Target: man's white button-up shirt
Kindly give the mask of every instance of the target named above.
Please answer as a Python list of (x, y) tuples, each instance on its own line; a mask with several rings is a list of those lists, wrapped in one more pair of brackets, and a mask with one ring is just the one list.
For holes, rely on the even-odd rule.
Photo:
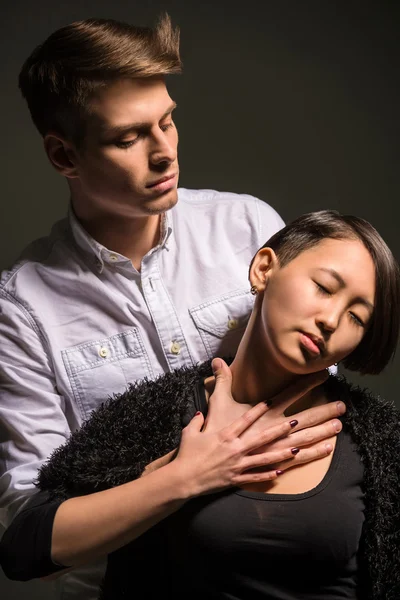
[(7, 524), (34, 489), (33, 481), (41, 464), (104, 399), (125, 389), (128, 383), (145, 377), (154, 378), (167, 371), (202, 361), (214, 356), (234, 355), (255, 298), (249, 292), (248, 269), (252, 256), (284, 223), (275, 210), (265, 203), (251, 196), (181, 188), (178, 192), (178, 204), (163, 217), (159, 244), (142, 259), (140, 271), (136, 270), (129, 259), (99, 244), (85, 232), (70, 209), (69, 217), (55, 225), (50, 235), (31, 244), (14, 267), (2, 274), (0, 289), (0, 419), (2, 426), (0, 462), (0, 505), (3, 523)]

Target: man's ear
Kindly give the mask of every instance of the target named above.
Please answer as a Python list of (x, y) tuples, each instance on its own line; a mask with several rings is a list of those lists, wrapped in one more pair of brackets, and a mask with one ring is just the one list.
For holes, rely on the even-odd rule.
[(276, 271), (279, 267), (279, 262), (277, 256), (272, 248), (267, 247), (259, 250), (254, 258), (250, 269), (249, 276), (251, 286), (255, 286), (258, 292), (264, 291), (266, 287), (268, 279), (274, 271)]
[(78, 177), (77, 166), (77, 153), (75, 148), (72, 143), (67, 141), (60, 135), (54, 132), (49, 132), (44, 138), (44, 145), (46, 153), (50, 162), (57, 172), (68, 178), (74, 178)]

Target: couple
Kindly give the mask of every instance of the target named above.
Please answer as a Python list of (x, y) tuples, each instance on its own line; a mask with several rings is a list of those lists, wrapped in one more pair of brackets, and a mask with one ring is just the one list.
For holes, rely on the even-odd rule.
[[(288, 423), (283, 411), (322, 381), (320, 375), (301, 378), (277, 396), (269, 409), (264, 402), (283, 382), (279, 362), (288, 350), (279, 346), (287, 337), (273, 334), (266, 350), (276, 368), (265, 371), (264, 353), (256, 352), (244, 376), (238, 345), (253, 304), (247, 285), (248, 263), (262, 244), (284, 224), (272, 208), (254, 198), (205, 190), (178, 190), (177, 134), (172, 116), (175, 106), (166, 89), (163, 76), (181, 71), (177, 33), (165, 17), (155, 30), (137, 28), (111, 21), (89, 20), (73, 24), (52, 34), (27, 60), (20, 74), (20, 86), (53, 167), (67, 180), (71, 194), (69, 218), (56, 226), (50, 236), (32, 245), (17, 264), (2, 276), (0, 323), (0, 418), (2, 422), (0, 496), (5, 525), (12, 523), (3, 540), (2, 565), (11, 576), (24, 579), (52, 573), (59, 565), (79, 565), (110, 553), (138, 537), (144, 545), (149, 537), (139, 535), (184, 505), (187, 498), (231, 486), (255, 485), (241, 494), (262, 494), (262, 500), (274, 497), (258, 485), (268, 482), (277, 493), (305, 492), (283, 487), (289, 473), (300, 473), (309, 490), (327, 467), (343, 412), (342, 389), (334, 390), (333, 401), (325, 404), (315, 391), (300, 401)], [(163, 446), (160, 413), (145, 412), (142, 425), (148, 425), (155, 445), (155, 427), (159, 427), (159, 453), (133, 457), (129, 483), (122, 484), (112, 469), (102, 491), (50, 504), (34, 488), (37, 471), (55, 449), (68, 439), (109, 394), (122, 393), (128, 382), (179, 370), (171, 385), (174, 394), (180, 381), (182, 393), (181, 405), (163, 412), (166, 422), (176, 414), (170, 439)], [(178, 456), (169, 463), (151, 461), (179, 442), (181, 426), (193, 415), (192, 384), (200, 377), (212, 376), (207, 365), (184, 378), (184, 367), (203, 363), (208, 357), (235, 355), (233, 401), (226, 395), (226, 369), (223, 365), (212, 393), (213, 380), (206, 380), (207, 395), (212, 395), (204, 433), (200, 414), (184, 433)], [(379, 371), (394, 348), (397, 329), (390, 325), (398, 303), (376, 307), (378, 327), (362, 327), (362, 315), (352, 312), (351, 325), (373, 345), (374, 359), (366, 355), (352, 366), (366, 372)], [(300, 350), (319, 373), (332, 359), (328, 354), (329, 323), (319, 334), (316, 328), (304, 330)], [(87, 577), (83, 588), (76, 568), (62, 577), (63, 595), (90, 597)], [(260, 312), (264, 283), (252, 281), (257, 317), (266, 333), (270, 327)], [(23, 534), (25, 525), (39, 533), (33, 566), (29, 561), (31, 547)], [(196, 407), (205, 413), (204, 385), (196, 390)], [(263, 402), (242, 417), (246, 402), (253, 404), (262, 392)], [(279, 256), (279, 261), (289, 261), (285, 269), (306, 254)], [(367, 437), (374, 440), (381, 430), (376, 422)], [(258, 463), (269, 470), (257, 473), (248, 469)], [(265, 377), (261, 387), (255, 381), (261, 369)], [(377, 264), (379, 290), (385, 281)], [(280, 532), (280, 515), (270, 518)], [(275, 578), (279, 579), (279, 564), (273, 563)], [(266, 264), (273, 256), (266, 253), (263, 264), (267, 276)], [(241, 397), (240, 383), (246, 386), (246, 398)], [(148, 397), (142, 386), (133, 393)], [(388, 481), (396, 481), (395, 465)], [(388, 437), (396, 445), (396, 431)], [(311, 397), (317, 406), (306, 407)], [(249, 326), (256, 332), (253, 316)]]
[[(2, 549), (25, 560), (20, 570), (38, 578), (69, 566), (51, 564), (56, 551), (51, 540), (55, 512), (70, 498), (128, 484), (134, 479), (153, 481), (162, 473), (175, 486), (182, 505), (171, 507), (171, 515), (154, 522), (144, 521), (133, 542), (110, 554), (101, 597), (105, 599), (140, 598), (236, 598), (246, 600), (261, 598), (310, 599), (338, 598), (395, 600), (400, 594), (400, 541), (398, 517), (400, 486), (400, 418), (392, 405), (348, 384), (344, 378), (328, 374), (327, 368), (335, 362), (362, 374), (380, 374), (395, 352), (399, 328), (400, 277), (398, 265), (386, 244), (369, 223), (357, 217), (339, 215), (334, 211), (320, 211), (299, 217), (270, 238), (254, 256), (248, 273), (255, 304), (237, 352), (229, 367), (218, 358), (212, 363), (218, 377), (232, 378), (232, 397), (220, 402), (212, 401), (216, 380), (209, 361), (196, 367), (181, 369), (150, 382), (143, 381), (104, 403), (40, 470), (38, 480), (40, 494), (12, 523)], [(342, 400), (348, 407), (342, 422), (325, 442), (325, 456), (303, 464), (298, 443), (303, 437), (298, 423), (311, 408), (323, 407), (333, 400)], [(240, 470), (234, 465), (232, 481), (211, 483), (215, 428), (229, 451), (241, 457)], [(313, 373), (320, 373), (320, 385), (313, 384), (294, 406), (284, 391)], [(198, 471), (200, 466), (207, 474), (206, 482), (193, 487), (191, 469)], [(264, 439), (264, 448), (254, 436), (254, 425)], [(290, 449), (284, 446), (289, 435), (293, 443)], [(279, 414), (278, 423), (268, 418)], [(188, 471), (187, 455), (193, 460)]]

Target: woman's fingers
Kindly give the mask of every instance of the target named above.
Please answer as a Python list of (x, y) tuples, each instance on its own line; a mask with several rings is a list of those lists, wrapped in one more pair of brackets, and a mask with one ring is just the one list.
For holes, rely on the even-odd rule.
[(336, 417), (342, 416), (346, 411), (346, 405), (341, 401), (333, 401), (323, 405), (312, 407), (294, 415), (290, 418), (299, 422), (293, 427), (293, 431), (297, 431), (315, 426), (325, 422)]
[(290, 461), (285, 460), (279, 463), (274, 463), (274, 469), (283, 471), (298, 465), (308, 463), (325, 457), (332, 453), (333, 449), (333, 444), (329, 442), (323, 442), (310, 447), (304, 448), (299, 451)]
[(214, 358), (211, 364), (214, 376), (215, 376), (215, 387), (212, 396), (213, 399), (217, 398), (222, 395), (232, 398), (231, 392), (232, 382), (232, 375), (231, 371), (229, 367), (224, 360), (218, 358)]
[[(341, 431), (342, 425), (337, 417), (342, 415), (346, 410), (344, 403), (339, 401), (307, 409), (290, 417), (285, 417), (270, 410), (261, 402), (220, 432), (229, 439), (239, 436), (246, 431), (246, 436), (242, 438), (245, 444), (245, 449), (247, 453), (251, 452), (275, 441), (274, 448), (289, 448), (294, 446), (301, 447), (312, 444), (318, 441), (332, 437)], [(268, 420), (264, 429), (257, 428), (253, 433), (250, 427), (265, 414)]]
[[(265, 403), (261, 402), (245, 412), (245, 413), (235, 420), (229, 425), (222, 429), (221, 433), (229, 439), (240, 436), (243, 433), (263, 415), (269, 410), (267, 405)], [(266, 431), (256, 433), (255, 439), (259, 439), (261, 443), (257, 443), (253, 446), (249, 445), (248, 449), (256, 448), (262, 445), (263, 436), (266, 435)], [(278, 420), (282, 423), (282, 417)]]
[[(234, 481), (235, 485), (242, 485), (248, 483), (265, 482), (273, 479), (285, 471), (293, 467), (320, 459), (325, 457), (332, 453), (333, 449), (333, 444), (328, 442), (323, 442), (312, 447), (301, 449), (296, 448), (279, 451), (267, 452), (247, 457), (241, 462), (245, 468), (241, 473), (237, 474)], [(293, 454), (292, 450), (296, 451)]]
[[(242, 471), (241, 475), (251, 474), (250, 471), (254, 469), (274, 470), (276, 464), (280, 464), (284, 461), (292, 460), (295, 455), (293, 449), (297, 454), (298, 448), (293, 447), (281, 450), (265, 451), (267, 452), (247, 456), (242, 459)], [(274, 469), (271, 468), (273, 464)]]
[(296, 430), (296, 426), (294, 432), (290, 434), (287, 438), (279, 440), (274, 444), (274, 448), (278, 449), (282, 449), (289, 446), (302, 448), (313, 445), (324, 440), (326, 440), (335, 436), (342, 430), (342, 422), (338, 419), (332, 419), (322, 424), (300, 430)]

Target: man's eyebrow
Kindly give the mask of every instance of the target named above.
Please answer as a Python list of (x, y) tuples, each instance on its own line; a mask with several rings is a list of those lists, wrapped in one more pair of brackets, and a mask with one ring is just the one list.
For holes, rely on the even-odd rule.
[[(341, 287), (345, 287), (346, 285), (345, 281), (344, 280), (341, 276), (335, 269), (331, 268), (326, 268), (322, 267), (318, 270), (326, 272), (335, 278)], [(374, 310), (374, 305), (364, 298), (360, 297), (357, 297), (356, 301), (364, 305), (372, 311)]]
[[(102, 133), (109, 135), (120, 135), (124, 133), (128, 133), (132, 131), (141, 130), (150, 128), (152, 124), (149, 122), (141, 121), (143, 122), (136, 122), (118, 126), (112, 127), (103, 126)], [(171, 114), (175, 110), (177, 106), (176, 102), (173, 102), (165, 112), (160, 118), (160, 122), (161, 121)]]

